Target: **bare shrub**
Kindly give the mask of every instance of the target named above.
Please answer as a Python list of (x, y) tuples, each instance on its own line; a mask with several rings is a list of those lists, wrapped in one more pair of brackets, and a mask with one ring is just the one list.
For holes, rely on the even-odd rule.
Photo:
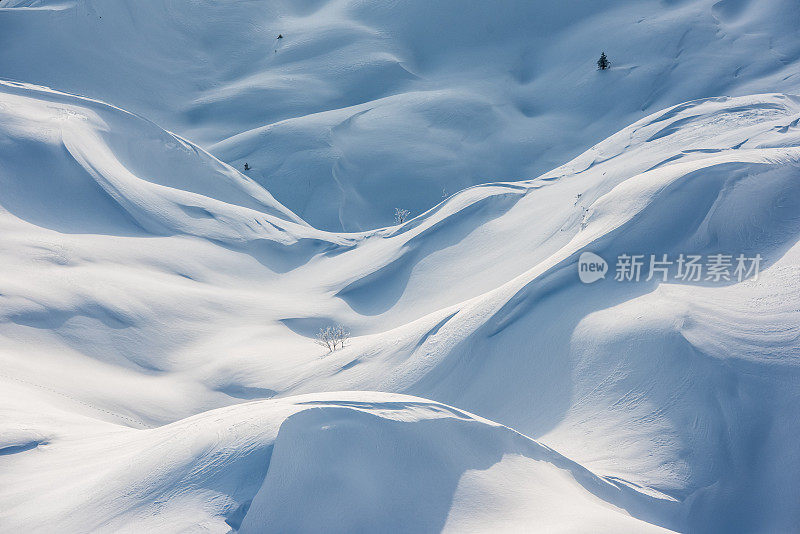
[(324, 347), (328, 348), (329, 352), (332, 352), (345, 346), (345, 342), (350, 338), (350, 333), (342, 324), (336, 324), (338, 325), (329, 326), (320, 329), (316, 337), (315, 342)]
[(411, 212), (407, 209), (395, 208), (394, 214), (394, 218), (395, 224), (401, 224), (407, 220)]

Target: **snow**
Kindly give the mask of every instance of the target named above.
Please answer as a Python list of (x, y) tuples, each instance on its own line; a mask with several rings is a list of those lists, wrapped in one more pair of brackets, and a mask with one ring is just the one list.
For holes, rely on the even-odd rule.
[[(0, 0), (1, 69), (0, 99), (0, 530), (34, 532), (376, 532), (523, 532), (793, 531), (799, 527), (800, 351), (800, 97), (794, 95), (798, 15), (789, 1), (594, 2), (580, 10), (560, 2), (489, 4), (325, 2), (164, 2)], [(736, 282), (579, 282), (576, 262), (585, 250), (612, 262), (620, 254), (761, 254), (759, 278)], [(330, 353), (313, 342), (318, 329), (343, 323), (354, 335), (345, 348)], [(608, 73), (593, 70), (600, 42), (614, 64)], [(411, 208), (413, 219), (389, 227), (394, 207)]]
[[(6, 473), (11, 487), (30, 496), (24, 500), (10, 497), (16, 513), (6, 528), (44, 530), (53, 525), (67, 531), (177, 531), (201, 527), (210, 532), (261, 532), (266, 524), (272, 530), (347, 532), (378, 529), (398, 523), (411, 530), (459, 529), (458, 521), (471, 521), (475, 529), (508, 523), (506, 512), (515, 506), (499, 503), (475, 517), (472, 508), (447, 507), (451, 499), (463, 504), (461, 478), (463, 471), (506, 470), (508, 461), (519, 466), (499, 479), (494, 472), (481, 476), (475, 492), (505, 487), (506, 497), (521, 500), (546, 495), (546, 499), (581, 503), (581, 516), (561, 518), (561, 528), (577, 528), (585, 521), (597, 521), (600, 531), (664, 531), (636, 520), (621, 509), (602, 501), (597, 495), (623, 503), (631, 491), (606, 482), (540, 444), (513, 431), (448, 406), (408, 396), (368, 392), (350, 392), (258, 401), (207, 412), (150, 430), (123, 429), (98, 423), (76, 435), (64, 435), (56, 444), (44, 439)], [(314, 501), (314, 512), (297, 504)]]
[[(132, 5), (126, 0), (42, 0), (34, 2), (5, 0), (0, 28), (5, 52), (0, 60), (2, 77), (49, 86), (103, 100), (141, 114), (197, 143), (240, 170), (246, 161), (253, 167), (249, 174), (294, 212), (320, 229), (358, 231), (391, 224), (394, 207), (405, 208), (419, 214), (460, 189), (492, 180), (517, 180), (545, 173), (636, 120), (663, 108), (696, 98), (799, 90), (800, 20), (795, 0), (603, 0), (566, 4), (558, 0), (506, 0), (501, 7), (478, 0), (366, 2), (360, 0), (280, 1), (153, 0)], [(604, 49), (613, 63), (610, 71), (597, 72), (594, 63)]]

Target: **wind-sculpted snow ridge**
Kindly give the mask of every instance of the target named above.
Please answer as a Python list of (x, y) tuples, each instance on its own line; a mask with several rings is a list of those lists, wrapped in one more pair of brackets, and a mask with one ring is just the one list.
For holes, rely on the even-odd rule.
[[(248, 224), (261, 226), (260, 234), (290, 234), (278, 225), (287, 225), (297, 234), (318, 235), (301, 220), (273, 199), (270, 194), (254, 182), (185, 140), (127, 112), (100, 102), (26, 84), (0, 81), (4, 132), (7, 138), (3, 162), (5, 209), (37, 225), (68, 233), (110, 233), (168, 235), (181, 233), (228, 241), (242, 241), (257, 234)], [(30, 183), (31, 175), (36, 175), (37, 182)], [(65, 168), (70, 171), (68, 176), (61, 176)]]
[[(382, 314), (390, 322), (410, 309), (424, 311), (434, 297), (441, 307), (447, 296), (474, 297), (397, 328), (380, 340), (399, 339), (408, 354), (377, 387), (427, 397), (471, 410), (541, 439), (593, 470), (671, 495), (685, 505), (683, 520), (662, 525), (689, 531), (787, 531), (800, 525), (796, 497), (800, 491), (800, 462), (794, 445), (800, 437), (796, 413), (800, 405), (800, 245), (800, 99), (782, 94), (695, 101), (652, 115), (599, 144), (569, 164), (526, 184), (530, 189), (503, 214), (453, 243), (444, 242), (446, 254), (423, 255), (406, 240), (395, 259), (373, 272), (384, 273), (403, 265), (406, 287), (383, 294), (393, 305)], [(612, 262), (621, 254), (724, 254), (764, 257), (758, 280), (717, 284), (644, 281), (629, 284), (608, 279), (586, 286), (577, 277), (577, 256), (588, 249)], [(358, 295), (372, 294), (380, 302), (382, 279), (371, 273), (348, 285), (338, 295), (360, 314)], [(369, 350), (341, 357), (368, 367), (375, 356)], [(399, 351), (375, 347), (379, 357), (392, 358)], [(496, 202), (516, 189), (481, 199)], [(349, 382), (333, 374), (329, 383), (341, 386)], [(447, 286), (432, 290), (436, 280), (448, 280)], [(350, 369), (351, 383), (366, 387)], [(483, 292), (488, 281), (497, 288)]]
[[(383, 531), (391, 525), (408, 532), (465, 532), (497, 527), (511, 531), (535, 522), (544, 530), (573, 530), (591, 522), (598, 532), (666, 532), (630, 516), (626, 509), (638, 510), (647, 505), (665, 515), (675, 508), (675, 502), (665, 497), (648, 497), (617, 481), (603, 479), (539, 443), (498, 424), (448, 406), (418, 398), (374, 392), (342, 392), (257, 401), (210, 411), (156, 429), (138, 430), (84, 421), (80, 433), (62, 428), (43, 439), (19, 435), (17, 448), (28, 448), (25, 452), (6, 451), (14, 446), (0, 443), (0, 452), (20, 457), (2, 472), (6, 530), (47, 533), (56, 524), (61, 532), (178, 532), (202, 529), (208, 532), (356, 532)], [(493, 499), (493, 507), (481, 510), (472, 507), (475, 497)]]
[[(409, 0), (402, 2), (365, 2), (361, 0), (147, 0), (0, 0), (0, 75), (97, 98), (143, 115), (210, 150), (216, 156), (240, 169), (249, 162), (249, 174), (285, 205), (319, 229), (355, 231), (389, 225), (396, 206), (419, 214), (460, 189), (490, 180), (515, 180), (549, 171), (595, 143), (656, 110), (696, 98), (769, 92), (799, 93), (800, 24), (796, 0), (604, 0), (566, 3), (560, 0), (503, 0), (502, 6), (483, 0)], [(594, 63), (604, 49), (612, 63), (610, 71), (598, 72)]]
[[(309, 227), (255, 183), (190, 143), (116, 107), (34, 86), (4, 83), (0, 92), (0, 262), (3, 266), (0, 309), (0, 524), (6, 530), (85, 532), (201, 529), (244, 532), (392, 530), (402, 521), (412, 531), (560, 530), (627, 531), (792, 531), (800, 522), (796, 502), (799, 488), (800, 330), (800, 98), (779, 94), (697, 100), (660, 111), (620, 131), (565, 165), (529, 181), (471, 186), (403, 224), (360, 234), (328, 233)], [(613, 264), (619, 254), (760, 254), (763, 260), (757, 280), (616, 282), (612, 275), (587, 286), (577, 278), (577, 257), (588, 249)], [(319, 328), (339, 322), (354, 335), (343, 349), (328, 353), (312, 341)]]
[[(170, 359), (163, 356), (192, 339), (202, 324), (232, 305), (226, 302), (236, 290), (224, 280), (246, 280), (248, 272), (271, 279), (304, 263), (317, 254), (335, 254), (350, 247), (360, 236), (343, 236), (314, 230), (271, 197), (262, 187), (194, 145), (134, 115), (103, 103), (16, 82), (0, 82), (0, 222), (2, 237), (3, 290), (0, 295), (4, 345), (35, 352), (42, 349), (44, 359), (54, 356), (47, 348), (56, 336), (62, 348), (142, 371), (171, 369)], [(247, 294), (252, 279), (237, 287), (244, 299), (261, 308), (258, 293)], [(50, 379), (65, 385), (60, 369), (79, 364), (64, 361), (52, 366)], [(41, 380), (38, 360), (18, 361)], [(98, 387), (113, 393), (115, 387), (97, 374)], [(240, 301), (238, 311), (245, 314), (249, 306)], [(8, 330), (29, 332), (20, 338)], [(84, 393), (92, 389), (75, 383)]]

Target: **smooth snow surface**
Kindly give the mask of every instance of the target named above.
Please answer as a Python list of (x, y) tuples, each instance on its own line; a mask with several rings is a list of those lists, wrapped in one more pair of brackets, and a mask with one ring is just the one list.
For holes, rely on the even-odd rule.
[[(373, 1), (361, 0), (0, 0), (0, 77), (44, 85), (100, 99), (145, 116), (195, 142), (241, 170), (246, 161), (253, 167), (248, 174), (304, 219), (320, 229), (358, 231), (391, 224), (394, 207), (410, 209), (415, 216), (462, 188), (494, 180), (517, 180), (547, 172), (629, 124), (660, 109), (696, 98), (769, 92), (800, 92), (800, 11), (795, 0), (435, 0)], [(597, 73), (594, 63), (604, 49), (612, 62), (612, 70)]]
[[(0, 72), (0, 97), (0, 526), (3, 532), (715, 532), (792, 532), (800, 529), (800, 105), (795, 90), (798, 12), (789, 1), (593, 2), (581, 9), (560, 2), (454, 5), (447, 2), (164, 2), (0, 0)], [(610, 261), (626, 254), (761, 254), (759, 278), (718, 283), (578, 281), (577, 258), (587, 249)], [(320, 327), (345, 324), (354, 335), (345, 348), (329, 354), (313, 340)], [(591, 66), (602, 39), (614, 68), (599, 74)], [(387, 228), (395, 205), (412, 208), (414, 219)]]

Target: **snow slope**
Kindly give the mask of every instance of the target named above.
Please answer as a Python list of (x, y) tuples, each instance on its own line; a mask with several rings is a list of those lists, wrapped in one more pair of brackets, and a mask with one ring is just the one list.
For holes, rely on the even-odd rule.
[[(158, 428), (138, 431), (85, 420), (69, 421), (82, 428), (48, 426), (47, 436), (20, 431), (17, 447), (28, 450), (4, 472), (4, 502), (12, 517), (4, 523), (5, 529), (45, 532), (58, 525), (61, 532), (168, 532), (189, 531), (226, 532), (233, 528), (243, 533), (268, 531), (335, 532), (378, 531), (395, 524), (410, 532), (512, 529), (532, 520), (544, 530), (574, 530), (589, 522), (604, 532), (665, 532), (629, 516), (622, 507), (631, 505), (633, 489), (607, 482), (546, 447), (507, 428), (444, 405), (412, 397), (369, 392), (295, 396), (289, 399), (257, 401), (207, 412)], [(490, 509), (476, 510), (473, 506), (476, 495), (493, 496)], [(519, 510), (519, 500), (531, 501), (532, 505)], [(41, 425), (40, 414), (28, 414)]]
[[(242, 0), (235, 2), (176, 0), (4, 0), (0, 2), (0, 75), (105, 100), (143, 115), (210, 150), (215, 156), (241, 169), (246, 161), (254, 168), (248, 173), (294, 212), (320, 229), (358, 231), (391, 224), (394, 207), (409, 208), (415, 216), (462, 188), (492, 180), (521, 180), (546, 172), (631, 123), (659, 109), (697, 98), (800, 90), (798, 74), (800, 16), (795, 0), (600, 0), (585, 2), (506, 0), (500, 4), (475, 0), (368, 2), (360, 0)], [(613, 69), (597, 73), (594, 63), (602, 49), (609, 54)]]
[[(113, 106), (36, 86), (6, 82), (0, 84), (0, 263), (4, 267), (0, 301), (0, 525), (7, 530), (90, 532), (143, 531), (375, 531), (405, 523), (410, 531), (563, 530), (640, 531), (790, 531), (800, 525), (798, 437), (800, 325), (800, 181), (800, 98), (779, 94), (698, 100), (654, 113), (605, 140), (563, 166), (527, 182), (491, 183), (466, 189), (403, 225), (353, 235), (316, 231), (271, 197), (262, 187), (187, 141)], [(721, 284), (578, 282), (576, 260), (582, 250), (591, 250), (610, 260), (620, 253), (760, 253), (765, 259), (758, 280)], [(311, 341), (318, 327), (334, 322), (348, 324), (355, 336), (346, 348), (329, 355)]]

